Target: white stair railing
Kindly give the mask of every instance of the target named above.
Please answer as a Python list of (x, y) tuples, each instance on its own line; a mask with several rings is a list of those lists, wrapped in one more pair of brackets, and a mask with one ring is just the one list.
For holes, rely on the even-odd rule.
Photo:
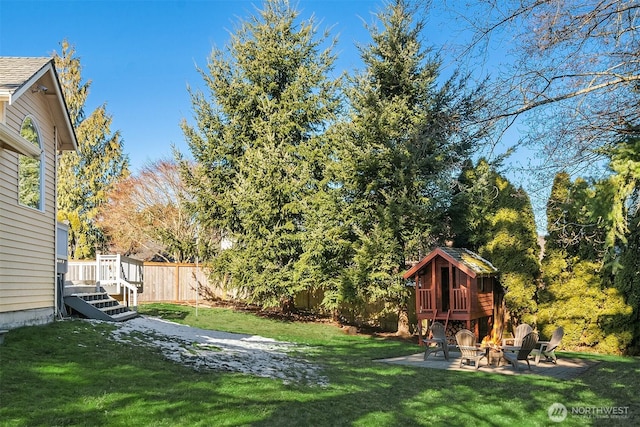
[(68, 270), (65, 275), (65, 279), (71, 282), (91, 282), (95, 283), (96, 277), (96, 261), (86, 261), (68, 260)]
[(121, 255), (106, 255), (98, 254), (96, 261), (97, 270), (96, 279), (96, 287), (107, 285), (116, 285), (116, 293), (122, 295), (127, 307), (138, 308), (137, 295), (138, 291), (136, 286), (128, 282), (124, 276), (123, 272)]

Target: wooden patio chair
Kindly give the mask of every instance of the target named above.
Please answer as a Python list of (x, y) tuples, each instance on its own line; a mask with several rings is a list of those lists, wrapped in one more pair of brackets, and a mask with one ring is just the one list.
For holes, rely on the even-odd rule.
[(533, 331), (533, 329), (530, 325), (526, 324), (520, 324), (515, 330), (514, 337), (510, 338), (503, 338), (502, 342), (502, 346), (507, 346), (520, 347), (522, 343), (522, 340), (525, 336)]
[(439, 322), (433, 322), (430, 328), (431, 333), (431, 337), (422, 340), (426, 348), (425, 349), (424, 360), (427, 360), (429, 354), (434, 353), (434, 354), (441, 351), (443, 352), (445, 360), (448, 360), (449, 356), (448, 347), (448, 343), (446, 337), (445, 329), (443, 324)]
[(525, 360), (530, 371), (531, 369), (530, 364), (528, 359), (529, 355), (536, 346), (538, 341), (538, 336), (536, 332), (531, 332), (522, 339), (521, 346), (512, 346), (514, 347), (506, 346), (502, 347), (503, 358), (511, 363), (516, 371), (520, 371), (519, 361)]
[(476, 371), (479, 367), (479, 360), (486, 357), (486, 350), (479, 348), (476, 344), (476, 338), (474, 333), (467, 329), (463, 329), (458, 331), (455, 336), (458, 347), (461, 353), (460, 367), (473, 361)]
[(546, 361), (550, 361), (555, 364), (557, 363), (557, 358), (555, 354), (556, 349), (560, 343), (564, 334), (564, 331), (562, 327), (558, 327), (553, 333), (550, 341), (539, 341), (536, 347), (532, 350), (532, 355), (535, 355), (535, 363), (537, 366), (539, 362), (542, 355), (545, 355)]

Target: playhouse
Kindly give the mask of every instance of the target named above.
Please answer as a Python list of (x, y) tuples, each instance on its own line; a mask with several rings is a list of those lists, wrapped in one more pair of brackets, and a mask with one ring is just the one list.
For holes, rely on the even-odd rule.
[(453, 335), (455, 326), (473, 331), (478, 339), (489, 334), (502, 300), (502, 289), (498, 281), (498, 270), (488, 261), (475, 253), (463, 248), (437, 247), (402, 276), (407, 280), (411, 280), (415, 284), (416, 313), (419, 334), (423, 335), (423, 326), (437, 320), (444, 324), (448, 335)]

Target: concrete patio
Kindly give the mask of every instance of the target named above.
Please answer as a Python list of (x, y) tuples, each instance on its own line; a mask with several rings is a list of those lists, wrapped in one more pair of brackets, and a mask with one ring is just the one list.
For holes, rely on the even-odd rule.
[(584, 359), (558, 357), (557, 364), (541, 360), (536, 367), (534, 360), (530, 360), (531, 368), (530, 372), (527, 368), (526, 362), (520, 362), (521, 371), (517, 372), (510, 364), (502, 362), (501, 366), (488, 365), (486, 358), (481, 359), (477, 371), (473, 365), (464, 365), (460, 368), (460, 352), (451, 349), (449, 353), (449, 361), (445, 360), (441, 352), (436, 354), (430, 354), (427, 360), (423, 360), (424, 352), (418, 353), (412, 355), (378, 360), (379, 362), (412, 366), (433, 369), (489, 373), (511, 375), (524, 375), (528, 374), (539, 375), (560, 379), (571, 379), (580, 375), (600, 362)]

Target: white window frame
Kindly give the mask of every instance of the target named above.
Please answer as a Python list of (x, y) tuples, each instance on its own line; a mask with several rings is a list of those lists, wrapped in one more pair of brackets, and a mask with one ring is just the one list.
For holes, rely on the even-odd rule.
[[(37, 120), (31, 114), (27, 114), (22, 121), (19, 132), (21, 136), (24, 124), (27, 119), (30, 119), (37, 135), (40, 154), (38, 159), (40, 163), (39, 164), (39, 203), (38, 207), (35, 207), (24, 204), (20, 199), (20, 164), (18, 164), (18, 204), (23, 207), (36, 210), (41, 212), (45, 212), (45, 201), (44, 197), (45, 195), (44, 188), (45, 180), (44, 182), (45, 170), (45, 155), (41, 134)], [(19, 159), (23, 157), (33, 158), (36, 159), (35, 157), (25, 156), (19, 153)], [(33, 142), (23, 139), (34, 147)]]

